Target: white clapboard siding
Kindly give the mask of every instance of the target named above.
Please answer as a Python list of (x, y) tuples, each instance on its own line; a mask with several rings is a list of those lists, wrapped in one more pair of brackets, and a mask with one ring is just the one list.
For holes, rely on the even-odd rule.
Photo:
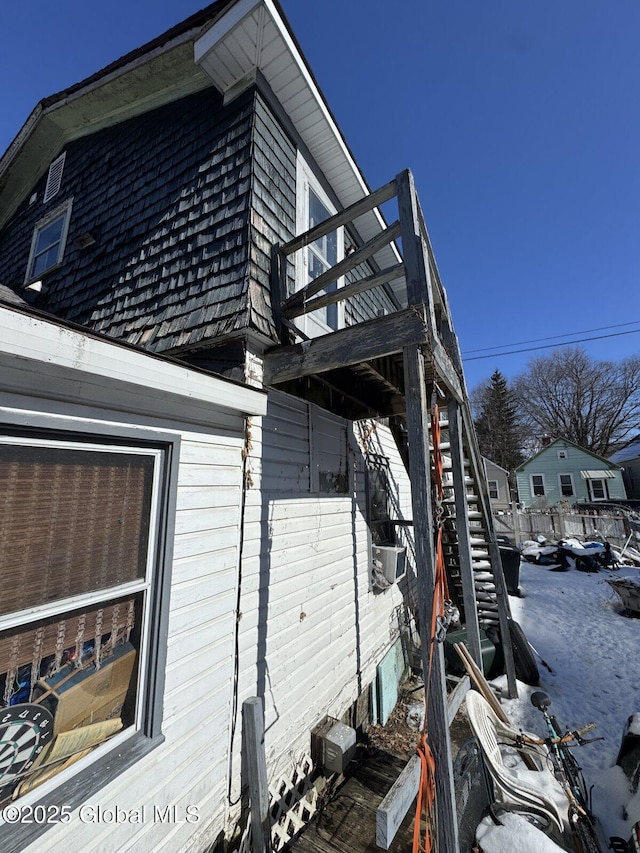
[[(340, 717), (374, 678), (378, 663), (398, 634), (393, 612), (403, 601), (398, 586), (376, 595), (370, 587), (370, 552), (365, 499), (365, 458), (352, 433), (352, 424), (281, 393), (270, 393), (266, 417), (251, 421), (251, 452), (248, 462), (252, 485), (246, 496), (242, 568), (241, 620), (239, 626), (239, 701), (263, 690), (267, 731), (265, 738), (270, 779), (287, 768), (295, 754), (309, 749), (309, 730), (326, 714)], [(389, 429), (378, 425), (373, 434), (371, 452), (387, 457), (397, 494), (398, 518), (411, 519), (410, 483)], [(348, 494), (323, 494), (311, 491), (313, 466), (320, 460), (323, 470), (349, 472)], [(240, 767), (239, 737), (235, 738), (233, 764), (234, 794)]]
[[(147, 807), (145, 825), (82, 823), (76, 815), (69, 825), (61, 825), (46, 835), (46, 849), (52, 853), (68, 853), (69, 849), (99, 850), (108, 853), (124, 851), (204, 849), (224, 827), (227, 817), (228, 756), (230, 733), (230, 710), (234, 663), (234, 631), (238, 570), (243, 440), (241, 432), (218, 431), (211, 427), (208, 434), (183, 431), (180, 452), (163, 713), (164, 743), (95, 795), (90, 804), (105, 809)], [(198, 805), (200, 818), (198, 824), (153, 822), (153, 806), (175, 806), (180, 819), (186, 805)], [(32, 853), (43, 850), (42, 839), (25, 849)]]

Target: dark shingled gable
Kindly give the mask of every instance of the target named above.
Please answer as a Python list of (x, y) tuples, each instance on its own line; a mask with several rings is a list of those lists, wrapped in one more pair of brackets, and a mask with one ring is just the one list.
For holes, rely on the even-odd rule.
[[(248, 92), (226, 107), (213, 87), (68, 144), (61, 190), (54, 199), (42, 205), (46, 173), (34, 189), (39, 196), (34, 204), (24, 203), (0, 235), (0, 281), (16, 290), (24, 279), (33, 230), (37, 221), (64, 201), (73, 197), (73, 208), (63, 264), (45, 275), (45, 287), (36, 307), (106, 334), (156, 351), (195, 346), (210, 338), (248, 327), (249, 216), (251, 184), (251, 141), (254, 93)], [(88, 232), (97, 240), (84, 250), (73, 242)]]

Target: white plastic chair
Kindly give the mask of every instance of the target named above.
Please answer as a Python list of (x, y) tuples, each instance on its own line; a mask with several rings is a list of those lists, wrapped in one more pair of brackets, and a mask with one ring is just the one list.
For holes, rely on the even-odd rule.
[[(466, 695), (466, 706), (470, 725), (482, 751), (487, 768), (493, 781), (496, 799), (523, 807), (523, 811), (542, 812), (548, 816), (559, 840), (563, 841), (569, 835), (568, 800), (560, 784), (555, 778), (548, 766), (548, 753), (543, 745), (527, 745), (525, 749), (517, 748), (532, 756), (539, 769), (534, 771), (527, 768), (514, 750), (520, 733), (499, 719), (486, 700), (478, 692), (471, 690)], [(505, 753), (509, 756), (505, 765)]]

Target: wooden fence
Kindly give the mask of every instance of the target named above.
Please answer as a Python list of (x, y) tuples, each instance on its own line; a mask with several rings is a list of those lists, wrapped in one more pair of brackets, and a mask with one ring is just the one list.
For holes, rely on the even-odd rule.
[(634, 528), (625, 515), (596, 510), (579, 512), (546, 510), (526, 510), (494, 515), (496, 533), (512, 537), (517, 543), (541, 535), (554, 540), (573, 537), (583, 540), (588, 538), (601, 537), (615, 546), (622, 547), (626, 543)]

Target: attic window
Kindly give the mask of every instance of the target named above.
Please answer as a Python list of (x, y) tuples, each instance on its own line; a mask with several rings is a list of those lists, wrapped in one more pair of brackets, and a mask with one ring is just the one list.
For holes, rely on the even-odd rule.
[(64, 151), (58, 158), (51, 163), (49, 170), (43, 201), (45, 203), (55, 196), (59, 192), (61, 184), (66, 155)]
[(567, 451), (564, 449), (558, 449), (557, 452), (557, 457), (560, 461), (561, 460), (567, 459)]
[(33, 235), (31, 248), (25, 280), (25, 284), (59, 264), (63, 257), (68, 230), (71, 210), (72, 200), (70, 200), (63, 205), (57, 208), (36, 224)]

